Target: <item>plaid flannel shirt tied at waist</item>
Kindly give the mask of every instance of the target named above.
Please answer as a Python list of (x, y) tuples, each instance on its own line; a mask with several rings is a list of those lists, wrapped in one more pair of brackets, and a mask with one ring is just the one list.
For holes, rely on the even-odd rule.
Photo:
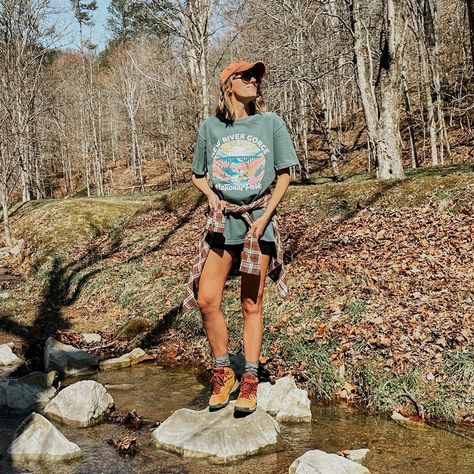
[[(258, 199), (249, 204), (239, 205), (221, 199), (224, 209), (218, 210), (210, 209), (207, 218), (199, 243), (198, 251), (194, 257), (188, 280), (182, 309), (183, 313), (193, 307), (198, 307), (197, 300), (197, 292), (199, 279), (212, 243), (212, 236), (213, 232), (224, 233), (226, 218), (226, 213), (237, 213), (241, 214), (250, 227), (254, 221), (249, 212), (254, 209), (266, 208), (271, 197), (271, 193), (266, 193)], [(286, 273), (283, 260), (283, 251), (277, 215), (275, 210), (270, 220), (273, 225), (276, 249), (276, 258), (272, 256), (267, 269), (267, 275), (276, 283), (279, 294), (284, 298), (287, 294)], [(258, 242), (258, 238), (247, 232), (244, 238), (244, 242), (239, 269), (242, 272), (259, 275), (261, 262), (261, 252)]]

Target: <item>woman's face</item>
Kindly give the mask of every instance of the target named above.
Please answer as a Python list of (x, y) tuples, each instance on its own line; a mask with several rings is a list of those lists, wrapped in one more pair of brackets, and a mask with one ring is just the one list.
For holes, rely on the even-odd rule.
[(261, 81), (259, 77), (253, 70), (249, 70), (241, 73), (235, 73), (232, 77), (232, 92), (237, 99), (243, 102), (248, 102), (254, 100), (257, 96), (257, 92), (258, 86), (257, 81)]

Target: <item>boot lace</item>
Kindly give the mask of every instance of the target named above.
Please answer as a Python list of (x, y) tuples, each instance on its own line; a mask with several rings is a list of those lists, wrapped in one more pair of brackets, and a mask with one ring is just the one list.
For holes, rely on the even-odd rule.
[(214, 372), (212, 377), (211, 378), (210, 383), (214, 385), (213, 386), (212, 395), (220, 393), (221, 389), (225, 384), (226, 380), (226, 373), (224, 372)]
[(240, 382), (240, 397), (248, 399), (252, 397), (250, 396), (256, 395), (257, 392), (258, 382), (250, 379), (242, 379)]

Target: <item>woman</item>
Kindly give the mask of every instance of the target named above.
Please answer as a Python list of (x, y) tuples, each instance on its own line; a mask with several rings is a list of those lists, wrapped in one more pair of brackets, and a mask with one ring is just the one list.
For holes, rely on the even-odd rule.
[[(261, 81), (266, 69), (262, 62), (237, 61), (225, 67), (219, 76), (221, 97), (214, 116), (207, 118), (201, 125), (197, 136), (192, 164), (193, 184), (208, 197), (207, 220), (191, 270), (183, 306), (184, 311), (192, 307), (198, 307), (203, 319), (203, 323), (214, 358), (212, 381), (213, 390), (208, 404), (211, 411), (225, 407), (229, 402), (230, 394), (240, 388), (234, 411), (238, 414), (252, 413), (257, 407), (258, 367), (263, 334), (262, 301), (266, 275), (270, 276), (282, 296), (287, 294), (281, 241), (275, 209), (285, 193), (290, 181), (289, 168), (299, 163), (284, 120), (275, 113), (266, 111), (261, 91)], [(225, 283), (232, 270), (241, 275), (241, 303), (244, 321), (243, 338), (245, 361), (245, 370), (239, 384), (230, 363), (228, 352), (228, 331), (221, 308), (222, 295)], [(277, 180), (273, 194), (269, 190), (276, 176)], [(212, 187), (207, 183), (206, 172), (210, 175)]]

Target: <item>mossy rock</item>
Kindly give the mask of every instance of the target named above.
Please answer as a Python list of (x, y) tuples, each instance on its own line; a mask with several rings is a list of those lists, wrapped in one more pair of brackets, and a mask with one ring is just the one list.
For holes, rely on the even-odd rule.
[(133, 339), (138, 335), (143, 332), (149, 327), (150, 323), (146, 318), (139, 317), (132, 319), (127, 322), (117, 331), (116, 336), (119, 337), (125, 337), (128, 339)]

